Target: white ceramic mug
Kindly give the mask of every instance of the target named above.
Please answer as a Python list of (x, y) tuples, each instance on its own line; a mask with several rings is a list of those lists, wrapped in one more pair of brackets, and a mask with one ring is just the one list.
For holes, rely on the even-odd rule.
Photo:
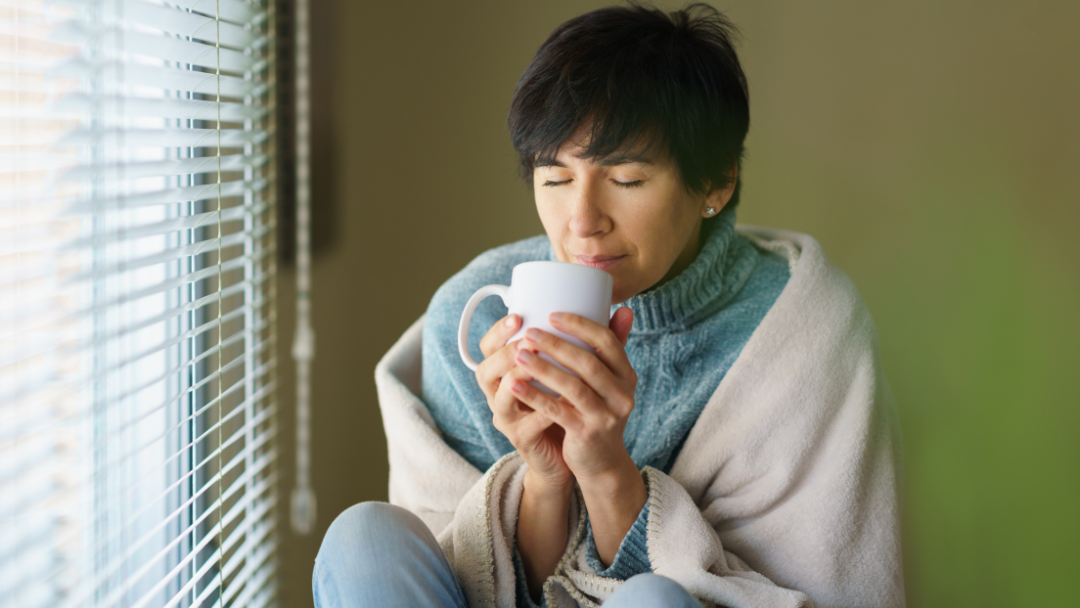
[[(477, 306), (484, 298), (496, 295), (501, 298), (511, 314), (518, 314), (523, 322), (520, 329), (507, 343), (521, 339), (527, 329), (535, 327), (553, 334), (590, 352), (595, 352), (592, 348), (575, 337), (557, 330), (550, 325), (549, 315), (556, 312), (576, 314), (592, 320), (606, 327), (610, 322), (613, 281), (611, 275), (604, 271), (583, 265), (548, 261), (533, 261), (514, 266), (510, 285), (486, 285), (475, 292), (466, 305), (459, 324), (459, 352), (466, 366), (475, 371), (479, 365), (469, 354), (467, 340), (470, 320)], [(556, 394), (534, 380), (534, 385), (551, 394)], [(545, 355), (540, 356), (564, 369)]]

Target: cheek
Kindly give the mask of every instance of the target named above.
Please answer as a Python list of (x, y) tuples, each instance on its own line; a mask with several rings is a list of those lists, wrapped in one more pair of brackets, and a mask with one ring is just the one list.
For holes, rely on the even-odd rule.
[(651, 275), (664, 275), (685, 249), (693, 235), (697, 217), (692, 206), (682, 199), (675, 198), (653, 208), (650, 213), (638, 220), (640, 234), (652, 254), (648, 261), (650, 278), (658, 278)]
[(692, 227), (695, 218), (683, 201), (676, 199), (670, 199), (647, 206), (634, 222), (639, 226), (639, 230), (655, 249), (666, 251), (675, 248), (681, 249), (681, 245), (685, 240), (685, 236)]
[(559, 217), (557, 212), (558, 206), (554, 204), (548, 197), (544, 197), (539, 191), (534, 193), (537, 212), (540, 220), (559, 261), (567, 261), (562, 246), (562, 241), (567, 223)]
[(535, 202), (538, 216), (546, 231), (550, 233), (558, 224), (555, 211), (557, 207), (538, 195)]

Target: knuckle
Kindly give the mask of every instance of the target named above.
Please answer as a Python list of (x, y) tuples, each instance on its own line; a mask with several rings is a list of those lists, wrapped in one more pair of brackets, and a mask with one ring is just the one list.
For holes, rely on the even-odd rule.
[(495, 388), (492, 384), (478, 379), (478, 385), (488, 401), (490, 407), (495, 392)]
[(512, 356), (508, 356), (508, 347), (502, 347), (493, 353), (489, 359), (492, 363), (492, 367), (497, 375), (505, 375), (512, 365)]
[(561, 339), (557, 339), (553, 336), (550, 340), (550, 347), (554, 352), (561, 353), (565, 355), (573, 355), (575, 347), (568, 341)]
[(610, 331), (603, 332), (601, 340), (601, 347), (607, 349), (621, 348), (621, 344), (618, 340), (613, 332), (609, 330)]
[(490, 357), (492, 353), (496, 350), (493, 346), (492, 342), (486, 335), (480, 342), (479, 346), (482, 353), (485, 357)]
[(589, 376), (594, 377), (598, 376), (606, 370), (606, 367), (595, 357), (588, 357), (583, 364), (583, 369)]
[(578, 432), (582, 439), (587, 444), (594, 444), (602, 438), (598, 428), (592, 425), (586, 425)]
[(481, 353), (483, 356), (485, 361), (491, 358), (493, 354), (497, 353), (497, 347), (493, 347), (482, 343), (480, 346)]
[(487, 358), (504, 346), (509, 336), (505, 334), (505, 326), (503, 322), (499, 321), (489, 329), (481, 339), (479, 344), (481, 351)]
[(581, 381), (575, 381), (570, 388), (570, 394), (575, 402), (582, 402), (590, 396), (590, 391)]

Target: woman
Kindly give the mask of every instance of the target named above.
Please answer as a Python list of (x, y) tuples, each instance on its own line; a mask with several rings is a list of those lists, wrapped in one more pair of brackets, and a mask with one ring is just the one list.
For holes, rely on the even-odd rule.
[[(391, 505), (368, 503), (350, 508), (333, 523), (319, 552), (313, 582), (317, 606), (357, 605), (646, 606), (903, 606), (896, 496), (899, 449), (894, 408), (877, 364), (872, 323), (855, 290), (807, 235), (735, 226), (739, 165), (749, 121), (745, 79), (730, 41), (731, 26), (713, 8), (697, 5), (671, 14), (639, 7), (601, 9), (564, 23), (543, 44), (515, 91), (508, 124), (547, 234), (483, 253), (437, 291), (426, 314), (384, 358), (376, 372), (391, 461)], [(470, 343), (482, 365), (472, 374), (457, 355), (456, 326), (467, 298), (483, 284), (508, 283), (513, 265), (531, 260), (555, 260), (598, 267), (612, 274), (614, 314), (608, 328), (574, 315), (552, 315), (552, 325), (596, 348), (595, 356), (541, 330), (508, 344), (522, 322), (489, 298), (474, 313)], [(531, 387), (535, 378), (564, 395), (557, 400)], [(577, 374), (571, 375), (543, 361), (543, 352)]]

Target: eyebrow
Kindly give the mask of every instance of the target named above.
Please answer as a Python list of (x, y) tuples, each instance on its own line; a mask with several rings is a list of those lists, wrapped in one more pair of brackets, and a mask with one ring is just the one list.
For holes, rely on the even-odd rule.
[[(644, 165), (651, 165), (655, 164), (652, 158), (643, 154), (637, 153), (616, 153), (601, 158), (594, 163), (600, 166), (615, 166), (627, 164)], [(538, 160), (534, 165), (535, 168), (546, 167), (552, 166), (557, 167), (566, 168), (565, 164), (554, 158)], [(588, 157), (579, 154), (576, 158), (587, 159)]]

